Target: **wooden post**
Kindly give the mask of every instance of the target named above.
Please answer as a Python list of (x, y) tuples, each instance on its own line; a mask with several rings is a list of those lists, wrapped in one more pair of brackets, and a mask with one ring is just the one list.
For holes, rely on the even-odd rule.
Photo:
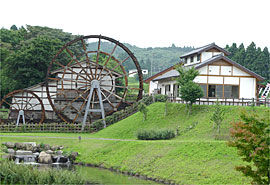
[(200, 97), (199, 99), (199, 106), (200, 104)]
[(233, 99), (233, 107), (234, 105), (234, 97)]
[(243, 104), (244, 98), (242, 98), (242, 106), (244, 106), (244, 102)]
[(226, 101), (227, 101), (225, 97), (225, 104), (226, 106)]

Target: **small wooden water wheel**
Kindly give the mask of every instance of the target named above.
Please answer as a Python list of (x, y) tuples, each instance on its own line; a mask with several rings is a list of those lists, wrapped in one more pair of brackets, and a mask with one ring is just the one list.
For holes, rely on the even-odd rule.
[[(8, 120), (14, 121), (16, 120), (21, 122), (20, 120), (21, 118), (25, 120), (25, 122), (32, 122), (42, 124), (45, 118), (45, 111), (44, 106), (40, 98), (33, 92), (29, 90), (16, 90), (14, 91), (9, 93), (2, 99), (0, 103), (0, 107), (5, 106), (5, 107), (9, 107), (9, 113)], [(21, 115), (22, 117), (19, 116)]]

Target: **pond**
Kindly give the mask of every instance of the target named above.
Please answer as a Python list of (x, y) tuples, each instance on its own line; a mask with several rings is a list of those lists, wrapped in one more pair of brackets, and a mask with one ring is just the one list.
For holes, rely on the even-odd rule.
[(79, 166), (75, 166), (77, 172), (83, 176), (87, 181), (94, 182), (100, 184), (108, 185), (111, 184), (159, 184), (153, 181), (145, 180), (136, 177), (130, 176), (104, 169), (93, 167)]

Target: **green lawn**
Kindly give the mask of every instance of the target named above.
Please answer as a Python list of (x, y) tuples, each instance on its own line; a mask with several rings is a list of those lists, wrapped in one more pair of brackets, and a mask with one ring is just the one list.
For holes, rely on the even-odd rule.
[[(68, 151), (79, 151), (80, 155), (77, 159), (78, 162), (83, 162), (134, 173), (138, 173), (150, 177), (154, 178), (171, 180), (179, 184), (248, 184), (251, 180), (234, 170), (234, 167), (243, 163), (241, 159), (237, 154), (236, 149), (227, 146), (226, 141), (229, 137), (230, 122), (234, 120), (238, 120), (240, 111), (244, 108), (226, 106), (226, 119), (223, 124), (221, 129), (222, 135), (221, 140), (215, 140), (212, 125), (209, 120), (213, 110), (213, 106), (194, 106), (192, 115), (187, 116), (185, 110), (185, 106), (180, 104), (169, 104), (168, 109), (168, 115), (164, 117), (164, 103), (156, 103), (149, 106), (149, 112), (147, 121), (143, 122), (141, 113), (137, 113), (97, 133), (93, 134), (33, 133), (27, 133), (23, 134), (15, 133), (0, 133), (0, 135), (29, 135), (52, 136), (75, 137), (81, 135), (82, 137), (103, 138), (136, 139), (136, 131), (143, 128), (174, 128), (179, 127), (182, 134), (175, 139), (163, 141), (121, 141), (99, 140), (86, 140), (53, 138), (22, 138), (0, 137), (1, 142), (11, 141), (15, 142), (22, 141), (34, 141), (57, 145), (64, 145)], [(257, 107), (256, 110), (262, 115), (269, 112), (269, 108)], [(195, 122), (199, 122), (195, 128), (186, 129)], [(251, 108), (245, 108), (251, 111)]]

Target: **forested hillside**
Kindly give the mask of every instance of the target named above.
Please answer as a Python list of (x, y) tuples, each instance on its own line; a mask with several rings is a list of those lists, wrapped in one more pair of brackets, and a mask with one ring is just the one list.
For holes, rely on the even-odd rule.
[[(50, 62), (59, 49), (66, 43), (80, 36), (64, 32), (62, 30), (45, 27), (27, 25), (26, 27), (17, 28), (14, 24), (10, 29), (0, 28), (0, 61), (1, 66), (0, 71), (1, 79), (1, 98), (7, 93), (17, 89), (22, 89), (44, 81), (46, 77), (47, 70)], [(179, 62), (179, 57), (184, 53), (191, 51), (194, 47), (176, 47), (173, 43), (171, 47), (141, 48), (126, 43), (125, 45), (132, 51), (137, 58), (141, 66), (141, 68), (149, 70), (149, 75), (154, 74)], [(243, 44), (237, 47), (236, 43), (226, 47), (232, 54), (230, 58), (235, 61), (266, 78), (269, 82), (270, 79), (269, 60), (270, 55), (267, 46), (263, 49), (256, 47), (255, 43), (252, 42), (246, 49)], [(125, 59), (127, 55), (118, 49), (114, 52), (118, 59)], [(111, 52), (114, 45), (107, 42), (101, 44), (106, 51)], [(127, 71), (134, 68), (132, 62), (127, 60), (124, 64)], [(92, 43), (88, 43), (88, 47), (92, 50), (97, 50), (97, 42)], [(75, 45), (72, 51), (76, 51), (78, 50)]]
[[(151, 72), (151, 67), (152, 69), (152, 74), (154, 74), (171, 66), (175, 64), (180, 61), (180, 57), (181, 55), (194, 49), (194, 47), (176, 47), (173, 43), (171, 47), (156, 47), (154, 48), (150, 47), (146, 48), (142, 48), (132, 45), (125, 43), (125, 47), (126, 46), (133, 52), (137, 59), (142, 69), (148, 69), (150, 74)], [(107, 43), (103, 43), (102, 45), (105, 50), (109, 52), (113, 49), (114, 45), (115, 44)], [(116, 49), (115, 53), (118, 57), (122, 59), (126, 58), (126, 56), (122, 53), (120, 49)], [(125, 66), (127, 71), (132, 69), (135, 67), (129, 63), (132, 61), (128, 61), (124, 63)], [(96, 50), (97, 44), (98, 43), (90, 43), (89, 45), (89, 49), (94, 50)]]

